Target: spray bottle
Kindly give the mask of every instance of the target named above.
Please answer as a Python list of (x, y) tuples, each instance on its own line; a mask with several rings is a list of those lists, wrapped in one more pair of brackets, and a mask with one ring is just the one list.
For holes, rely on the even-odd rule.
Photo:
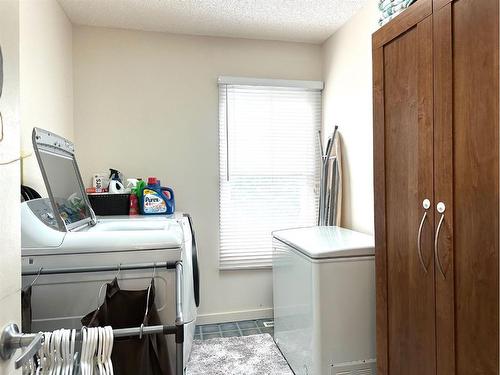
[(137, 186), (140, 179), (136, 179), (130, 178), (132, 179), (127, 179), (127, 189), (125, 189), (130, 191), (129, 202), (129, 214), (130, 216), (134, 216), (139, 214), (139, 208), (137, 192)]
[(109, 168), (111, 169), (110, 170), (109, 193), (116, 194), (120, 194), (124, 193), (125, 188), (120, 178), (120, 173), (118, 170)]

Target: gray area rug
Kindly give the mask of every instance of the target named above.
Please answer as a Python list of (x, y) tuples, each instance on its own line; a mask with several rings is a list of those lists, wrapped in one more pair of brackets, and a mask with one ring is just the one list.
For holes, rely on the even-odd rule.
[(201, 341), (197, 340), (194, 342), (189, 362), (186, 371), (186, 375), (294, 375), (272, 338), (269, 334), (262, 334), (242, 337), (217, 338)]

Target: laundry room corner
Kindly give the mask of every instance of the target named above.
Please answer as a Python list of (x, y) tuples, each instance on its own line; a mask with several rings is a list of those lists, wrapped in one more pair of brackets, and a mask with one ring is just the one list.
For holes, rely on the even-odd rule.
[(85, 181), (90, 181), (92, 174), (112, 165), (132, 176), (154, 174), (172, 186), (177, 193), (176, 202), (178, 209), (192, 214), (198, 239), (201, 268), (201, 291), (200, 322), (207, 323), (272, 317), (272, 270), (219, 271), (219, 219), (218, 96), (217, 77), (223, 75), (276, 78), (284, 76), (294, 79), (317, 80), (321, 78), (321, 49), (319, 45), (244, 39), (191, 36), (84, 26), (75, 26), (73, 32), (75, 112), (75, 138), (82, 175)]

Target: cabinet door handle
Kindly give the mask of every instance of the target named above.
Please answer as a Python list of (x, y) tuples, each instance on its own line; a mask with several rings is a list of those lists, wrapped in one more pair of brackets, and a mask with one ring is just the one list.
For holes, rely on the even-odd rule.
[(430, 202), (428, 199), (424, 199), (423, 203), (424, 213), (419, 226), (417, 238), (417, 246), (418, 256), (423, 269), (426, 274), (428, 271), (425, 265), (425, 263), (423, 259), (421, 248), (421, 237), (423, 226), (427, 217), (427, 211), (430, 206)]
[(443, 202), (439, 202), (437, 206), (437, 211), (442, 214), (441, 215), (436, 231), (434, 245), (436, 263), (441, 274), (444, 280), (446, 279), (446, 276), (443, 270), (443, 269), (439, 256), (439, 236), (442, 225), (444, 221), (445, 215), (444, 216), (445, 209), (445, 205)]

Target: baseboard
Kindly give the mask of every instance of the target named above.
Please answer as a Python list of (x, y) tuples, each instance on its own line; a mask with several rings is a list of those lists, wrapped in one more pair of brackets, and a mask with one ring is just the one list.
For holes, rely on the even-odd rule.
[(265, 309), (260, 309), (240, 311), (226, 312), (221, 313), (205, 314), (198, 315), (197, 320), (197, 324), (209, 324), (229, 322), (248, 320), (256, 319), (269, 318), (273, 318), (273, 308), (263, 308)]

